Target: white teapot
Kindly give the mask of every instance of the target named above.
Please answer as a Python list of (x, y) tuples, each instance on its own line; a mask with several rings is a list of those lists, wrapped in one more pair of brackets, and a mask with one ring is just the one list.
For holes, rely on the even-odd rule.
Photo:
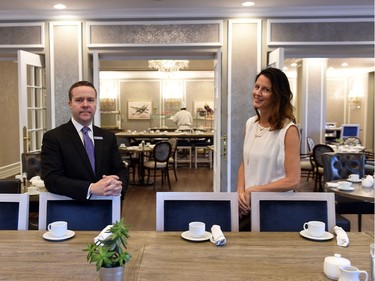
[(374, 183), (374, 179), (371, 175), (367, 175), (366, 178), (365, 177), (362, 181), (362, 186), (365, 187), (370, 188), (368, 187), (373, 187)]
[(353, 266), (341, 266), (340, 269), (340, 276), (338, 280), (341, 281), (360, 281), (360, 276), (361, 274), (365, 276), (365, 281), (368, 281), (368, 273), (365, 271), (360, 270), (357, 268)]
[(30, 181), (33, 187), (34, 186), (35, 186), (39, 188), (43, 188), (44, 186), (44, 182), (45, 181), (41, 180), (40, 176), (35, 176), (31, 178)]
[(340, 254), (334, 254), (334, 256), (329, 256), (324, 259), (324, 272), (327, 277), (334, 280), (338, 280), (338, 279), (340, 275), (340, 266), (350, 266), (351, 264), (350, 260), (346, 259), (347, 258), (342, 258)]

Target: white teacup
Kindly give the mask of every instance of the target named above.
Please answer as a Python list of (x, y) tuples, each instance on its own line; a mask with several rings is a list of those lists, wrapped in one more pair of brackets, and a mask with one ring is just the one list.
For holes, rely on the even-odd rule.
[(28, 193), (33, 194), (37, 193), (39, 191), (37, 186), (29, 186), (28, 189)]
[(67, 222), (65, 221), (56, 221), (51, 223), (49, 223), (47, 228), (50, 233), (55, 237), (62, 237), (66, 235), (68, 229), (67, 226)]
[(324, 235), (325, 231), (325, 223), (320, 221), (311, 221), (304, 223), (303, 228), (305, 231), (306, 229), (310, 236), (316, 237), (320, 237)]
[(357, 174), (350, 174), (348, 178), (349, 180), (354, 181), (358, 181), (359, 179), (359, 175)]
[(205, 232), (205, 223), (201, 222), (190, 222), (189, 225), (189, 233), (191, 237), (195, 238), (199, 238), (203, 236)]
[(351, 182), (345, 181), (342, 181), (338, 182), (338, 184), (340, 188), (345, 190), (346, 189), (350, 189), (351, 185)]

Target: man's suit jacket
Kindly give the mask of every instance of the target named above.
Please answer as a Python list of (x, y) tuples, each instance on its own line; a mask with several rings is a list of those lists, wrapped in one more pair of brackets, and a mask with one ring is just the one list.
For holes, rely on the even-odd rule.
[(86, 199), (89, 186), (101, 179), (103, 175), (119, 175), (123, 188), (122, 195), (125, 194), (128, 184), (128, 172), (125, 167), (118, 150), (116, 137), (112, 132), (93, 126), (93, 131), (95, 146), (95, 162), (96, 170), (94, 174), (89, 159), (81, 139), (71, 120), (69, 122), (45, 133), (43, 137), (41, 156), (41, 173), (47, 189), (51, 192), (62, 195), (65, 195), (75, 199)]

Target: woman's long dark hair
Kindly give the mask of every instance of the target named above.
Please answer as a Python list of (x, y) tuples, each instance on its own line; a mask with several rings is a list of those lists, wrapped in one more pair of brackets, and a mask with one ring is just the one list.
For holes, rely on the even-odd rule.
[[(272, 94), (273, 106), (270, 117), (268, 121), (271, 125), (271, 129), (274, 130), (283, 128), (287, 120), (291, 120), (295, 123), (295, 117), (293, 113), (294, 108), (291, 102), (293, 97), (293, 93), (291, 92), (289, 82), (287, 76), (280, 70), (276, 68), (265, 68), (256, 76), (255, 81), (262, 75), (266, 77), (270, 80), (272, 87)], [(260, 114), (258, 109), (255, 109), (258, 117), (256, 121), (260, 121)]]

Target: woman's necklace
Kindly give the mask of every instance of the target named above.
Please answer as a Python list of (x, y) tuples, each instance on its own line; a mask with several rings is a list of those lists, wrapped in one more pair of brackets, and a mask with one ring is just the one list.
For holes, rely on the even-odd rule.
[(255, 137), (260, 137), (264, 135), (267, 131), (269, 131), (270, 128), (269, 127), (265, 128), (267, 127), (262, 127), (258, 121), (255, 134)]

